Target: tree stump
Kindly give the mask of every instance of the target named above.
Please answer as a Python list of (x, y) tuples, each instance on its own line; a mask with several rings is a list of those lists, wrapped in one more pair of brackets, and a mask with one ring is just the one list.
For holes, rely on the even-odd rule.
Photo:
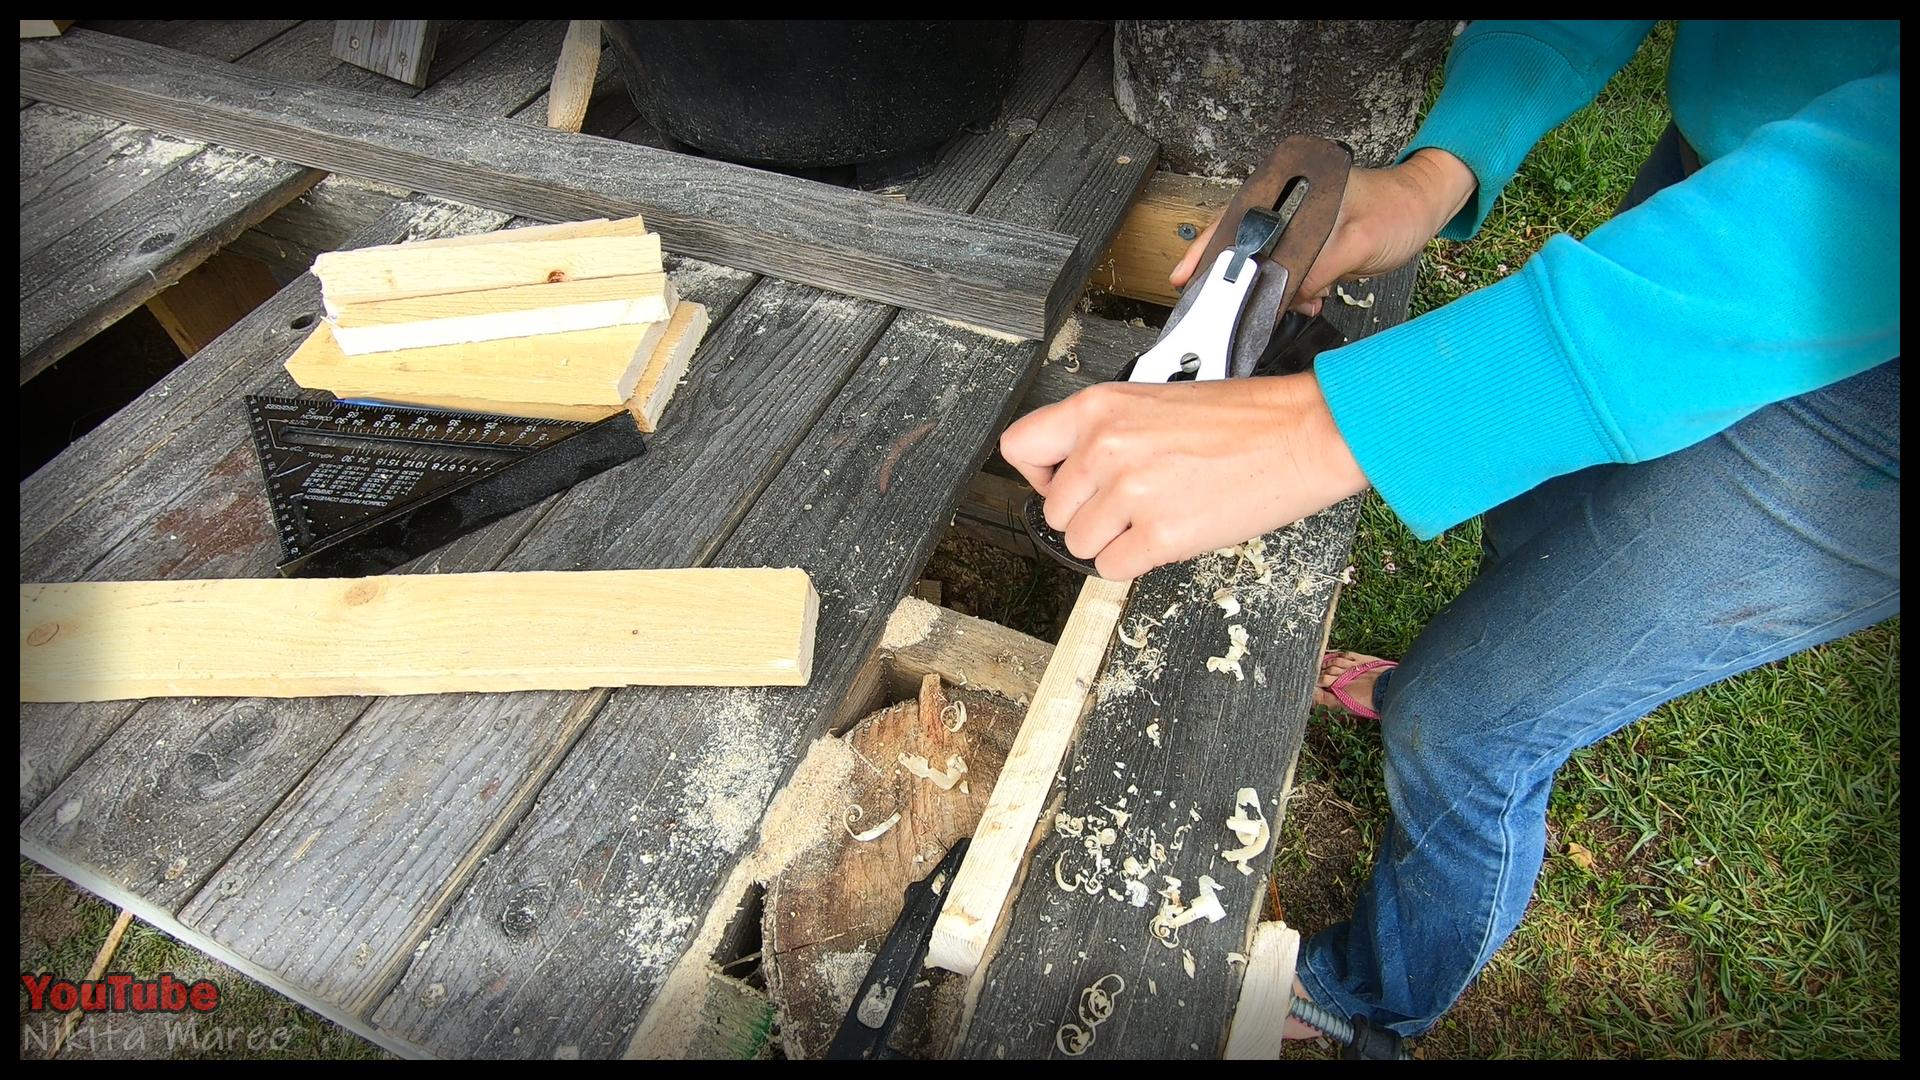
[(1345, 141), (1354, 149), (1356, 165), (1387, 165), (1410, 136), (1430, 79), (1443, 58), (1459, 23), (1449, 20), (1345, 21), (1231, 21), (1121, 20), (1114, 34), (1116, 99), (1128, 120), (1161, 143), (1163, 165), (1176, 172), (1239, 179), (1263, 162), (1283, 137), (1304, 133)]

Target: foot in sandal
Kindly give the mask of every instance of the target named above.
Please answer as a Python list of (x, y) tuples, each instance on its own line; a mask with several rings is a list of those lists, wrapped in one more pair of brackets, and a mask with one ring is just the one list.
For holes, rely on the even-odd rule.
[(1398, 666), (1397, 662), (1347, 651), (1328, 651), (1324, 656), (1314, 700), (1316, 704), (1348, 713), (1361, 719), (1378, 720), (1380, 716), (1373, 708), (1375, 684), (1383, 674)]

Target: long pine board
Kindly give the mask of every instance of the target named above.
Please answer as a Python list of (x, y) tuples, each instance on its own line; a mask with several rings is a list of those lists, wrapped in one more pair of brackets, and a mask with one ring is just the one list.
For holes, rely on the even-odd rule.
[(494, 242), (446, 247), (404, 244), (352, 252), (332, 252), (319, 256), (313, 266), (331, 310), (339, 305), (572, 280), (655, 273), (662, 271), (662, 253), (659, 235), (592, 235), (569, 238), (521, 240), (503, 231)]
[(645, 147), (481, 118), (427, 105), (270, 79), (141, 43), (78, 31), (64, 38), (22, 45), (22, 91), (41, 99), (251, 151), (545, 220), (644, 213), (670, 249), (682, 253), (1037, 340), (1071, 291), (1065, 269), (1076, 248), (1073, 237)]
[(21, 586), (20, 668), (22, 701), (101, 701), (170, 696), (292, 697), (566, 689), (637, 685), (803, 685), (808, 681), (818, 600), (804, 571), (795, 569), (683, 569), (383, 576), (361, 579), (98, 582)]

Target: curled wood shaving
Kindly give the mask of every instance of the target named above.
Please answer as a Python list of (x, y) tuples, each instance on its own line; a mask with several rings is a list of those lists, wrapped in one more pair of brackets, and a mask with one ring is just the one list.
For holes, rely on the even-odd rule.
[(1369, 292), (1364, 300), (1358, 300), (1346, 293), (1343, 287), (1336, 285), (1335, 292), (1338, 298), (1347, 305), (1365, 309), (1374, 307), (1376, 301), (1374, 293)]
[(1145, 730), (1146, 736), (1155, 748), (1161, 748), (1162, 745), (1160, 736), (1159, 723), (1156, 721), (1149, 723)]
[(855, 833), (850, 826), (864, 814), (861, 807), (855, 805), (850, 807), (843, 819), (843, 826), (853, 840), (864, 843), (876, 840), (892, 829), (901, 819), (901, 814), (897, 811), (878, 824), (866, 830)]
[(1187, 950), (1183, 949), (1183, 968), (1190, 979), (1196, 978), (1196, 962), (1191, 950)]
[(1240, 788), (1236, 795), (1235, 814), (1226, 821), (1227, 826), (1241, 842), (1243, 846), (1222, 852), (1222, 858), (1235, 864), (1242, 874), (1250, 876), (1254, 871), (1248, 861), (1264, 852), (1270, 840), (1270, 828), (1262, 810), (1257, 792), (1252, 787)]
[(1215, 591), (1212, 599), (1224, 611), (1224, 617), (1230, 618), (1240, 613), (1241, 606), (1232, 588), (1222, 588)]
[(1229, 965), (1236, 964), (1244, 966), (1248, 963), (1248, 957), (1244, 954), (1237, 952), (1230, 952), (1226, 954), (1226, 961)]
[(967, 765), (959, 755), (949, 755), (944, 772), (933, 770), (925, 757), (918, 755), (908, 755), (903, 753), (899, 755), (899, 763), (911, 773), (928, 780), (944, 791), (951, 791), (967, 772)]
[(1101, 977), (1082, 990), (1077, 1003), (1077, 1022), (1069, 1021), (1062, 1024), (1056, 1032), (1056, 1046), (1067, 1056), (1080, 1056), (1095, 1042), (1094, 1029), (1111, 1017), (1115, 1008), (1113, 999), (1123, 992), (1125, 987), (1124, 979), (1115, 972)]
[(1055, 882), (1063, 891), (1075, 892), (1085, 883), (1086, 877), (1084, 871), (1076, 871), (1074, 880), (1070, 883), (1065, 879), (1063, 872), (1063, 862), (1066, 852), (1062, 850), (1056, 858), (1053, 870)]
[(1241, 659), (1247, 655), (1249, 637), (1244, 625), (1234, 624), (1228, 627), (1230, 645), (1225, 657), (1209, 657), (1206, 663), (1207, 670), (1211, 672), (1233, 672), (1237, 681), (1244, 681), (1244, 673), (1240, 664)]
[(1063, 812), (1058, 812), (1055, 817), (1055, 824), (1056, 830), (1059, 835), (1071, 837), (1078, 837), (1083, 834), (1085, 825), (1085, 817), (1070, 816)]
[(949, 733), (957, 733), (964, 727), (968, 719), (967, 708), (964, 702), (950, 702), (941, 709), (941, 721)]

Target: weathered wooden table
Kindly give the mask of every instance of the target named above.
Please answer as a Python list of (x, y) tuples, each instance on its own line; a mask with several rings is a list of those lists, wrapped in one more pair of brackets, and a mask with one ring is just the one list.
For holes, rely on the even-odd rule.
[[(969, 483), (1043, 367), (1044, 344), (688, 258), (670, 265), (682, 294), (709, 306), (715, 322), (647, 454), (403, 567), (403, 573), (709, 565), (804, 566), (822, 597), (815, 670), (808, 687), (759, 690), (676, 689), (284, 700), (196, 699), (21, 707), (21, 852), (376, 1042), (410, 1056), (619, 1056), (675, 966), (706, 964), (687, 951), (801, 751), (835, 716)], [(302, 275), (150, 391), (21, 484), (21, 578), (24, 582), (271, 575), (278, 550), (239, 399), (247, 393), (298, 393), (279, 366), (320, 314), (317, 282)], [(316, 183), (315, 171), (154, 135), (23, 99), (23, 220), (74, 223), (22, 263), (22, 310), (47, 324), (23, 342), (23, 370), (139, 302), (146, 247), (176, 273)], [(1079, 238), (1067, 273), (1078, 290), (1153, 165), (1155, 146), (1119, 119), (1111, 99), (1110, 50), (1098, 25), (1035, 25), (1021, 76), (998, 122), (955, 139), (907, 199)], [(280, 229), (242, 240), (256, 251), (357, 246), (508, 227), (508, 214), (326, 179)], [(450, 25), (422, 97), (497, 116), (544, 116), (544, 89), (565, 23)], [(279, 73), (409, 93), (412, 89), (326, 59), (327, 26), (136, 23), (109, 29)], [(1292, 658), (1258, 687), (1191, 684), (1197, 711), (1230, 725), (1236, 707), (1301, 714), (1257, 756), (1275, 793), (1296, 752), (1312, 665)], [(1082, 374), (1041, 378), (1047, 400), (1115, 366), (1153, 332), (1080, 318)], [(1354, 510), (1348, 505), (1310, 522), (1295, 548), (1321, 577), (1344, 561)], [(632, 114), (608, 64), (587, 133), (660, 144)], [(1317, 584), (1277, 618), (1309, 621), (1297, 653), (1315, 650), (1332, 589)], [(1347, 329), (1363, 333), (1406, 302), (1401, 290)], [(1098, 709), (1081, 754), (1106, 755)], [(1178, 678), (1156, 694), (1163, 705), (1188, 692)], [(1215, 1005), (1231, 1014), (1231, 985), (1221, 980)], [(976, 1031), (973, 1052), (1006, 1051)], [(1142, 581), (1152, 604), (1169, 583)], [(162, 212), (181, 227), (153, 231)]]

